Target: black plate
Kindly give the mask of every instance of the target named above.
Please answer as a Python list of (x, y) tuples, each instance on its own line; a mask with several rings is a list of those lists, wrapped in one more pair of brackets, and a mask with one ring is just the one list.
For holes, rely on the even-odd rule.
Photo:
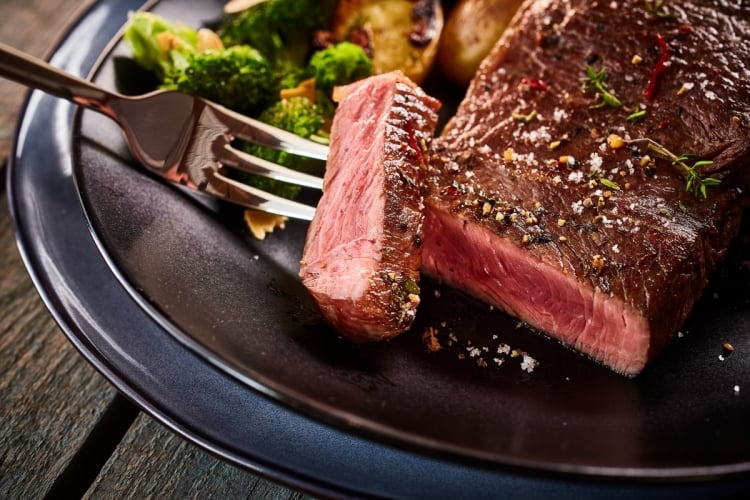
[[(387, 345), (355, 346), (340, 340), (322, 324), (295, 276), (305, 225), (296, 223), (261, 243), (244, 235), (235, 210), (194, 200), (132, 168), (118, 129), (105, 119), (88, 111), (73, 125), (72, 106), (34, 92), (20, 126), (7, 186), (20, 246), (35, 283), (71, 341), (123, 392), (167, 425), (223, 457), (295, 485), (326, 494), (366, 494), (451, 496), (506, 491), (512, 495), (601, 493), (630, 495), (663, 492), (666, 485), (629, 483), (632, 478), (662, 479), (688, 496), (746, 487), (750, 460), (750, 399), (742, 388), (750, 373), (749, 353), (747, 287), (741, 280), (722, 278), (699, 306), (680, 337), (655, 365), (634, 381), (621, 378), (544, 338), (515, 327), (515, 321), (451, 290), (428, 284), (416, 329)], [(86, 75), (136, 2), (103, 1), (96, 4), (78, 23), (56, 53), (53, 62), (74, 73)], [(157, 4), (154, 11), (195, 24), (214, 21), (221, 3), (171, 0)], [(115, 71), (122, 49), (118, 47), (106, 57), (96, 79), (105, 86), (123, 88), (134, 85), (125, 72)], [(532, 374), (521, 371), (519, 360), (511, 357), (497, 367), (493, 352), (502, 342), (526, 351), (541, 362)], [(454, 346), (427, 355), (419, 337), (427, 325), (455, 334)], [(735, 344), (735, 353), (719, 361), (724, 340)], [(81, 211), (71, 170), (76, 172), (86, 212)], [(689, 477), (708, 481), (677, 487), (674, 482)], [(488, 366), (481, 366), (468, 349), (476, 347)], [(527, 473), (557, 473), (544, 479), (527, 477)], [(97, 240), (91, 238), (85, 217), (90, 217)], [(604, 476), (616, 482), (589, 482)]]

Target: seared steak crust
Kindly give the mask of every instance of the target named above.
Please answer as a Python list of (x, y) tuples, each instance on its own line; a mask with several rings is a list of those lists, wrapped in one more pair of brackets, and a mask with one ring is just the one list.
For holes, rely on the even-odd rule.
[(388, 339), (408, 329), (414, 318), (419, 300), (419, 275), (424, 205), (422, 191), (427, 165), (427, 147), (435, 132), (439, 102), (431, 98), (399, 71), (377, 76), (337, 89), (335, 97), (339, 102), (331, 133), (331, 148), (324, 181), (324, 192), (308, 232), (300, 273), (303, 282), (316, 301), (326, 320), (343, 335), (356, 341), (370, 341)]
[[(638, 374), (682, 325), (739, 225), (741, 197), (750, 171), (750, 8), (746, 2), (697, 0), (664, 3), (636, 1), (526, 0), (508, 31), (482, 65), (458, 111), (441, 137), (435, 140), (428, 179), (423, 272), (500, 307), (619, 372), (630, 375)], [(686, 189), (686, 169), (699, 160), (714, 161), (697, 172), (721, 180), (719, 186), (706, 186), (706, 195)], [(600, 89), (593, 88), (586, 66), (600, 77)], [(668, 155), (694, 155), (674, 165)]]

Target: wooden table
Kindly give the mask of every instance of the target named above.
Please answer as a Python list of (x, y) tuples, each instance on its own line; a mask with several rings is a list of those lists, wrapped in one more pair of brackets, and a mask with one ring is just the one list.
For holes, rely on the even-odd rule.
[[(219, 460), (179, 437), (140, 411), (116, 391), (74, 348), (59, 329), (40, 299), (19, 256), (11, 226), (5, 189), (6, 165), (16, 120), (26, 89), (0, 78), (0, 260), (0, 449), (0, 498), (84, 497), (101, 498), (145, 497), (168, 498), (208, 497), (223, 498), (306, 498), (303, 494), (273, 483)], [(38, 56), (45, 56), (64, 31), (65, 27), (91, 1), (69, 0), (1, 0), (0, 7), (0, 41)]]

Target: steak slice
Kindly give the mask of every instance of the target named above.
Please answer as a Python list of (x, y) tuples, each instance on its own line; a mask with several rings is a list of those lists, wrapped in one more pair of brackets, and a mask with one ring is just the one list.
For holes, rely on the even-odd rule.
[(356, 341), (372, 341), (388, 339), (408, 329), (414, 319), (419, 301), (419, 280), (423, 216), (422, 188), (427, 166), (427, 147), (435, 132), (439, 102), (430, 97), (400, 72), (392, 72), (363, 80), (337, 89), (333, 98), (340, 102), (331, 129), (331, 148), (325, 173), (323, 194), (308, 232), (300, 272), (303, 283), (316, 301), (325, 319), (344, 336)]
[[(743, 2), (696, 0), (663, 3), (638, 1), (526, 0), (503, 37), (482, 64), (458, 110), (433, 146), (427, 185), (423, 272), (492, 304), (622, 374), (635, 376), (660, 352), (683, 323), (739, 227), (740, 203), (750, 170), (750, 13)], [(696, 171), (701, 176), (722, 180), (718, 186), (705, 186), (705, 198), (697, 178), (688, 190), (687, 168), (699, 160), (714, 161)], [(669, 156), (696, 155), (673, 165)]]

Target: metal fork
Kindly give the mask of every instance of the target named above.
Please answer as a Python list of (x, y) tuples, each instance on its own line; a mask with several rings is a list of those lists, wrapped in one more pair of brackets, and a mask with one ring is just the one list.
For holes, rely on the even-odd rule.
[(328, 147), (242, 115), (207, 100), (172, 91), (159, 91), (136, 97), (126, 96), (106, 90), (80, 78), (62, 71), (42, 60), (0, 43), (0, 76), (65, 99), (108, 116), (120, 125), (133, 155), (146, 169), (167, 180), (239, 205), (293, 218), (312, 220), (314, 207), (276, 196), (238, 181), (226, 175), (224, 166), (277, 180), (317, 189), (323, 187), (321, 178), (296, 171), (245, 153), (233, 147), (232, 142), (237, 139), (311, 158), (326, 160)]

